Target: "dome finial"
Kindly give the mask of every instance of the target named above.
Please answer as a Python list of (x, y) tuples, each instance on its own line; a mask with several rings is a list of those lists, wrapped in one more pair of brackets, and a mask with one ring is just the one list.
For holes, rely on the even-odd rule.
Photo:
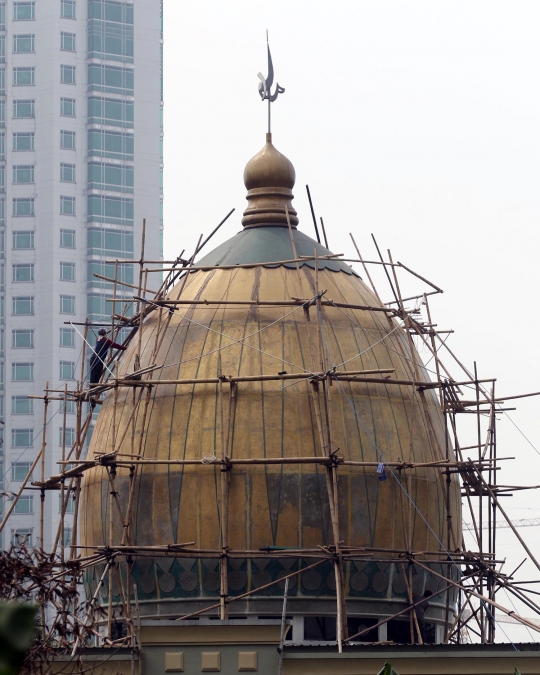
[(263, 101), (268, 100), (268, 131), (266, 135), (266, 144), (260, 152), (247, 163), (244, 173), (244, 182), (248, 191), (247, 196), (248, 206), (244, 213), (242, 221), (243, 226), (247, 228), (258, 226), (288, 226), (287, 215), (288, 210), (291, 227), (296, 227), (298, 223), (298, 217), (291, 203), (293, 198), (292, 188), (295, 182), (295, 171), (293, 165), (286, 157), (276, 150), (272, 143), (271, 122), (271, 105), (285, 89), (277, 83), (274, 93), (270, 92), (274, 81), (274, 70), (268, 40), (268, 30), (267, 33), (268, 75), (265, 79), (262, 74), (257, 73), (260, 80), (259, 93)]
[(294, 196), (292, 190), (295, 183), (295, 169), (290, 160), (281, 153), (273, 146), (271, 133), (266, 133), (266, 143), (262, 150), (247, 163), (244, 172), (244, 182), (247, 189), (248, 206), (244, 212), (242, 223), (244, 227), (269, 226), (288, 227), (287, 210), (291, 226), (296, 227), (298, 223), (298, 216), (291, 203)]
[(266, 31), (267, 43), (268, 69), (268, 74), (267, 79), (263, 77), (262, 73), (258, 72), (258, 78), (262, 81), (259, 85), (258, 90), (262, 100), (268, 100), (268, 134), (271, 134), (271, 103), (276, 101), (278, 95), (285, 92), (285, 89), (276, 82), (276, 88), (273, 95), (271, 91), (272, 84), (273, 86), (274, 74), (273, 66), (268, 39), (268, 30)]

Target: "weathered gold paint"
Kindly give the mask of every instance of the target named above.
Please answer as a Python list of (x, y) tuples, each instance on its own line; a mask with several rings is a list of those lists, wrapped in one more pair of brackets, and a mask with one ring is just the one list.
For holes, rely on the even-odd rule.
[[(307, 325), (301, 309), (258, 306), (183, 306), (172, 317), (158, 355), (152, 356), (158, 320), (157, 311), (143, 325), (141, 368), (154, 363), (166, 366), (151, 374), (153, 379), (213, 377), (221, 373), (236, 376), (319, 370), (316, 311), (312, 306)], [(334, 382), (331, 390), (333, 445), (346, 460), (379, 461), (375, 443), (385, 461), (431, 461), (445, 458), (444, 422), (433, 391), (418, 393), (412, 403), (412, 386)], [(231, 547), (248, 550), (270, 545), (309, 547), (332, 543), (324, 471), (320, 466), (284, 464), (235, 467), (231, 472), (229, 531)], [(347, 545), (405, 548), (401, 508), (413, 524), (413, 550), (438, 550), (446, 541), (445, 485), (439, 471), (424, 468), (409, 472), (410, 492), (422, 516), (415, 510), (388, 471), (389, 480), (379, 482), (374, 468), (339, 467), (340, 535)], [(180, 467), (159, 465), (139, 467), (133, 511), (133, 543), (145, 546), (195, 540), (197, 548), (220, 548), (220, 466), (203, 464)], [(240, 382), (228, 454), (233, 458), (314, 456), (322, 454), (308, 382)], [(145, 459), (177, 459), (222, 456), (217, 385), (169, 385), (153, 388), (145, 429), (141, 429), (143, 404), (136, 416), (136, 444), (143, 434), (142, 454)], [(395, 368), (395, 379), (412, 379), (407, 335), (382, 313), (323, 307), (323, 333), (328, 367), (338, 366), (340, 370)], [(314, 270), (304, 266), (299, 271), (283, 267), (192, 272), (184, 289), (182, 299), (288, 300), (292, 297), (312, 297), (316, 292)], [(102, 467), (84, 474), (81, 522), (82, 544), (89, 546), (108, 544), (108, 483)], [(322, 269), (319, 274), (319, 287), (327, 290), (326, 297), (340, 302), (376, 306), (379, 302), (357, 276)], [(98, 419), (89, 452), (130, 452), (130, 430), (120, 448), (112, 448), (113, 392), (108, 393)], [(460, 489), (454, 476), (451, 485), (451, 512), (455, 538), (449, 544), (454, 549), (461, 545)], [(133, 406), (132, 391), (120, 388), (117, 413), (118, 437), (122, 435)], [(133, 371), (137, 339), (121, 359), (120, 375)], [(127, 502), (127, 469), (119, 468), (117, 479), (124, 506)], [(224, 417), (227, 421), (228, 387), (223, 387)], [(120, 543), (121, 527), (114, 531), (116, 543)]]

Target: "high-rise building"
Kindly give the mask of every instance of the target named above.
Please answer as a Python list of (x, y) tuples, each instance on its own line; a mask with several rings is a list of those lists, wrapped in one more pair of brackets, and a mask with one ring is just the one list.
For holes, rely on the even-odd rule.
[[(110, 323), (112, 284), (94, 276), (114, 277), (115, 265), (105, 264), (106, 260), (139, 258), (142, 224), (146, 218), (146, 255), (154, 259), (162, 256), (162, 28), (163, 8), (161, 0), (11, 0), (0, 3), (0, 274), (0, 404), (3, 423), (2, 466), (3, 514), (11, 503), (9, 493), (17, 492), (42, 444), (44, 402), (26, 395), (41, 395), (47, 382), (51, 388), (72, 387), (81, 376), (82, 325), (85, 321)], [(40, 491), (26, 490), (4, 528), (1, 544), (4, 548), (25, 535), (35, 545), (39, 537)], [(74, 408), (67, 407), (65, 430), (62, 403), (53, 400), (48, 407), (46, 475), (57, 472), (63, 441), (69, 449), (76, 434)], [(60, 518), (58, 493), (46, 493), (44, 543), (48, 549)], [(118, 278), (133, 283), (133, 265), (119, 266)], [(66, 514), (65, 537), (69, 538), (71, 516)], [(92, 328), (87, 339), (92, 343), (96, 340)], [(41, 468), (37, 465), (33, 478), (39, 479)]]

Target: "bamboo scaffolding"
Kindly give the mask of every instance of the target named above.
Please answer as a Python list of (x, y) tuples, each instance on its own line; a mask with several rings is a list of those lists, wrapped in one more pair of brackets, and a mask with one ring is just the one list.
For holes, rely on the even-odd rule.
[[(259, 264), (196, 266), (195, 256), (230, 214), (201, 245), (202, 234), (191, 257), (162, 262), (172, 268), (147, 268), (162, 261), (145, 260), (145, 222), (143, 228), (140, 259), (108, 261), (116, 267), (114, 277), (94, 276), (113, 285), (111, 335), (115, 336), (124, 328), (132, 328), (125, 344), (136, 338), (135, 372), (118, 377), (118, 355), (111, 355), (107, 365), (116, 372), (97, 386), (84, 387), (85, 340), (79, 384), (71, 391), (50, 389), (48, 383), (43, 397), (46, 409), (51, 400), (64, 402), (64, 437), (60, 473), (44, 478), (45, 442), (0, 526), (0, 533), (24, 490), (38, 489), (43, 501), (47, 490), (60, 490), (61, 517), (54, 548), (62, 541), (59, 579), (71, 574), (74, 590), (84, 570), (106, 563), (83, 620), (71, 617), (61, 603), (55, 608), (74, 624), (97, 627), (96, 612), (105, 611), (106, 645), (128, 644), (135, 650), (139, 644), (140, 612), (137, 588), (129, 574), (135, 558), (218, 558), (220, 569), (219, 602), (179, 618), (186, 619), (217, 610), (222, 621), (228, 618), (229, 605), (294, 577), (327, 561), (334, 566), (338, 649), (393, 619), (409, 614), (411, 642), (423, 642), (416, 609), (425, 599), (413, 603), (412, 564), (418, 565), (448, 583), (434, 595), (445, 594), (445, 641), (460, 641), (465, 630), (475, 631), (475, 621), (482, 641), (495, 641), (494, 613), (485, 611), (487, 605), (515, 615), (495, 601), (496, 588), (504, 588), (540, 614), (540, 606), (528, 597), (524, 589), (497, 571), (496, 538), (496, 510), (500, 508), (498, 497), (527, 486), (497, 485), (497, 473), (504, 458), (496, 457), (496, 414), (506, 400), (537, 396), (540, 392), (495, 398), (495, 378), (479, 379), (476, 370), (472, 374), (456, 357), (441, 336), (451, 331), (436, 330), (427, 297), (444, 291), (402, 263), (384, 260), (375, 241), (380, 261), (364, 260), (351, 234), (359, 259), (345, 258), (341, 254), (298, 256), (288, 212), (286, 212), (293, 259)], [(343, 466), (375, 470), (379, 461), (354, 461), (338, 454), (332, 431), (332, 387), (337, 383), (412, 388), (410, 420), (424, 419), (436, 461), (413, 462), (406, 457), (383, 464), (399, 473), (401, 514), (405, 543), (403, 550), (352, 546), (340, 538), (338, 475)], [(152, 379), (153, 374), (170, 364), (155, 365), (174, 311), (183, 306), (192, 311), (212, 309), (303, 307), (313, 372), (299, 372), (250, 376), (227, 376), (222, 372), (220, 355), (217, 377), (172, 379)], [(332, 544), (325, 547), (288, 549), (270, 546), (255, 550), (230, 548), (229, 536), (230, 483), (239, 467), (262, 466), (319, 465), (325, 470), (327, 505), (330, 513)], [(220, 547), (215, 549), (195, 548), (195, 542), (144, 546), (133, 544), (133, 505), (139, 470), (146, 466), (161, 467), (204, 465), (212, 472), (219, 466), (219, 510)], [(231, 439), (238, 393), (244, 384), (282, 381), (307, 383), (320, 453), (303, 457), (232, 457)], [(159, 459), (144, 456), (146, 421), (154, 387), (166, 385), (185, 386), (214, 385), (218, 393), (218, 440), (213, 458)], [(398, 345), (409, 376), (397, 379), (393, 368), (347, 371), (334, 369), (326, 353), (325, 332), (331, 320), (326, 313), (334, 307), (355, 322), (355, 311), (373, 312), (380, 326), (401, 326), (405, 337)], [(343, 565), (353, 561), (390, 563), (402, 572), (408, 598), (405, 609), (348, 638)], [(188, 299), (183, 296), (191, 272), (287, 265), (296, 268), (299, 295), (288, 300)], [(411, 476), (416, 471), (433, 470), (445, 491), (446, 533), (440, 550), (413, 550), (413, 503), (403, 497), (411, 492)], [(78, 546), (77, 534), (81, 481), (86, 472), (102, 465), (109, 484), (107, 546)], [(359, 305), (332, 301), (320, 287), (320, 269), (332, 263), (360, 263), (381, 306)], [(236, 597), (228, 595), (228, 561), (242, 558), (297, 559), (308, 566)], [(479, 551), (467, 551), (463, 541), (457, 541), (450, 513), (450, 474), (459, 473), (472, 516)], [(81, 458), (94, 410), (107, 392), (112, 405), (112, 452), (97, 454), (90, 460)], [(446, 445), (440, 448), (426, 402), (425, 390), (436, 390), (446, 429)], [(478, 431), (476, 444), (460, 445), (456, 419), (460, 414), (476, 414)], [(367, 267), (373, 264), (383, 268), (395, 299), (383, 305)], [(399, 268), (434, 289), (412, 297), (402, 298)], [(141, 369), (144, 322), (153, 312), (159, 312), (149, 346), (152, 366)], [(65, 455), (66, 404), (69, 399), (77, 405), (76, 441)], [(430, 381), (415, 357), (414, 334), (435, 360), (435, 381)], [(64, 515), (73, 494), (75, 512), (70, 557), (64, 555)], [(130, 297), (118, 297), (122, 287), (135, 290), (136, 313), (131, 317), (114, 312), (118, 302), (129, 303)], [(308, 262), (315, 274), (315, 297), (306, 300), (300, 268)], [(443, 345), (468, 379), (455, 381), (440, 357)], [(129, 632), (124, 640), (112, 640), (112, 622), (118, 607)], [(138, 264), (138, 285), (118, 280), (119, 267), (125, 264)], [(405, 302), (422, 298), (426, 304), (427, 322), (405, 307)], [(148, 274), (159, 271), (168, 273), (157, 292), (148, 288)], [(449, 589), (455, 588), (461, 593), (458, 613), (450, 617)], [(128, 478), (127, 503), (121, 501), (116, 488), (117, 477)], [(459, 583), (427, 566), (437, 565), (451, 575), (454, 567), (464, 571)], [(121, 387), (128, 390), (122, 421), (120, 431), (119, 396)], [(481, 415), (489, 415), (485, 441), (480, 437)], [(40, 480), (27, 484), (39, 460), (42, 464)], [(512, 528), (536, 566), (540, 567), (516, 529)], [(474, 387), (475, 398), (463, 396), (464, 387)], [(476, 459), (463, 459), (464, 450), (475, 450)], [(108, 587), (104, 603), (98, 596), (108, 578)], [(310, 307), (316, 316), (316, 327), (309, 328)], [(73, 655), (82, 646), (78, 637), (73, 640)], [(92, 404), (84, 422), (83, 406), (88, 400)], [(474, 515), (473, 499), (478, 498), (479, 518)], [(43, 506), (40, 515), (40, 537), (43, 542)], [(90, 327), (98, 324), (84, 321), (85, 339)], [(408, 451), (413, 458), (413, 436), (411, 431)], [(113, 581), (118, 589), (119, 602), (113, 599)], [(80, 551), (94, 551), (93, 555), (77, 558)], [(486, 541), (481, 534), (485, 523), (489, 533)], [(130, 605), (134, 585), (135, 613)], [(538, 630), (526, 620), (516, 617), (523, 624)], [(113, 533), (122, 531), (119, 544)]]

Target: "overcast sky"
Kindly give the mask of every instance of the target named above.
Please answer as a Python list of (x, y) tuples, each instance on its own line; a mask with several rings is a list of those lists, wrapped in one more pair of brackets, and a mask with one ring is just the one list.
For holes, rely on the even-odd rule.
[[(318, 1), (198, 0), (197, 2), (165, 2), (165, 258), (175, 257), (184, 249), (191, 253), (201, 231), (207, 235), (233, 206), (236, 211), (214, 240), (214, 246), (238, 232), (246, 201), (242, 177), (245, 164), (265, 144), (266, 108), (259, 98), (257, 72), (267, 73), (265, 31), (268, 27), (277, 82), (287, 89), (273, 107), (273, 144), (295, 164), (297, 178), (295, 203), (302, 231), (314, 236), (305, 187), (309, 183), (317, 215), (324, 218), (332, 251), (353, 254), (348, 234), (352, 231), (366, 259), (375, 255), (370, 233), (374, 233), (382, 249), (445, 289), (431, 301), (438, 328), (454, 328), (448, 343), (470, 370), (476, 359), (481, 377), (497, 377), (497, 395), (540, 391), (538, 295), (540, 272), (538, 262), (540, 207), (540, 5), (539, 1), (381, 0)], [(499, 473), (499, 482), (540, 483), (540, 397), (518, 401), (517, 410), (508, 414), (530, 442), (502, 415), (498, 428), (499, 456), (515, 456), (519, 460)], [(536, 491), (503, 500), (513, 518), (540, 517)], [(501, 554), (515, 566), (524, 558), (508, 530), (500, 531)], [(539, 527), (520, 530), (540, 557)], [(507, 626), (502, 626), (513, 639), (531, 639)], [(414, 292), (423, 292), (427, 286), (402, 280)], [(379, 293), (391, 300), (381, 277)], [(525, 574), (540, 576), (531, 565)]]

